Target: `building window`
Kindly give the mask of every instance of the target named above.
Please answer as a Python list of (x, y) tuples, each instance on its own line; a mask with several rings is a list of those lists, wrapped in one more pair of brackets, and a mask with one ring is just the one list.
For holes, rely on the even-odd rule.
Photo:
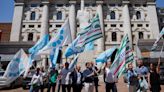
[(146, 27), (149, 27), (149, 24), (146, 24)]
[(120, 24), (120, 27), (123, 27), (123, 24)]
[(42, 25), (38, 25), (38, 28), (42, 27), (40, 26)]
[(36, 16), (35, 12), (32, 12), (31, 15), (30, 20), (35, 20), (35, 16)]
[(121, 35), (121, 39), (123, 39), (123, 35)]
[(143, 36), (143, 32), (139, 32), (139, 39), (143, 39), (144, 35)]
[(107, 24), (105, 24), (104, 27), (107, 27)]
[(57, 7), (63, 7), (63, 4), (57, 4)]
[(147, 35), (147, 38), (150, 39), (150, 35)]
[(142, 27), (144, 25), (140, 24), (137, 24), (137, 27)]
[(52, 25), (48, 25), (51, 27), (52, 27)]
[(112, 41), (117, 41), (117, 33), (116, 32), (112, 32)]
[(137, 19), (141, 19), (141, 15), (140, 11), (137, 11), (136, 13), (136, 17)]
[(56, 27), (61, 27), (61, 25), (56, 25)]
[(38, 5), (41, 7), (43, 7), (43, 4)]
[(147, 4), (143, 4), (143, 7), (147, 7)]
[(29, 25), (29, 28), (34, 28), (34, 25)]
[(31, 7), (37, 7), (37, 4), (31, 4)]
[(28, 36), (28, 41), (33, 41), (33, 33), (29, 33)]
[(62, 13), (63, 12), (59, 11), (57, 13), (57, 20), (62, 20)]
[(131, 27), (134, 27), (134, 24), (131, 24)]
[(115, 12), (113, 11), (111, 11), (111, 15), (110, 13), (111, 19), (115, 19)]
[(111, 24), (111, 27), (116, 27), (116, 24)]
[(25, 25), (21, 26), (24, 28), (25, 28)]

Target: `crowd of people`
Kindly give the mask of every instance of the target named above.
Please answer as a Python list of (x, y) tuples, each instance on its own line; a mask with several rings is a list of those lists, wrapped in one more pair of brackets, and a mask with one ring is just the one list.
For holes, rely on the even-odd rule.
[[(45, 84), (44, 83), (45, 80), (48, 80), (47, 90), (45, 91), (50, 92), (76, 92), (81, 92), (83, 88), (84, 92), (98, 92), (99, 81), (99, 77), (98, 76), (102, 74), (104, 75), (103, 80), (104, 78), (105, 88), (106, 92), (118, 92), (116, 82), (119, 86), (118, 79), (118, 77), (113, 75), (112, 70), (111, 72), (110, 67), (112, 63), (113, 62), (109, 61), (107, 62), (106, 62), (103, 68), (99, 69), (97, 67), (93, 62), (87, 62), (85, 65), (86, 68), (82, 71), (80, 66), (78, 65), (76, 65), (74, 69), (69, 69), (69, 64), (67, 61), (64, 65), (64, 66), (59, 69), (52, 67), (48, 73), (48, 77), (47, 78), (46, 74), (42, 68), (41, 69), (39, 68), (36, 69), (36, 73), (33, 76), (31, 82), (30, 92), (40, 92), (38, 91), (43, 92)], [(132, 63), (129, 63), (127, 69), (125, 70), (126, 72), (126, 74), (124, 75), (127, 80), (127, 85), (129, 92), (145, 92), (150, 89), (153, 92), (160, 92), (161, 89), (160, 86), (159, 67), (154, 66), (154, 64), (150, 64), (150, 69), (143, 65), (143, 61), (142, 60), (138, 60), (137, 62), (137, 66), (138, 67), (134, 68)]]

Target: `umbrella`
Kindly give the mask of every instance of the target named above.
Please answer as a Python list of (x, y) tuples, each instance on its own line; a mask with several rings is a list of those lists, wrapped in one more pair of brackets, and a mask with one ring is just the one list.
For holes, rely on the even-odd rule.
[(118, 48), (115, 47), (111, 48), (101, 53), (96, 59), (96, 63), (100, 62), (103, 63), (104, 63), (111, 57), (113, 53), (113, 52)]

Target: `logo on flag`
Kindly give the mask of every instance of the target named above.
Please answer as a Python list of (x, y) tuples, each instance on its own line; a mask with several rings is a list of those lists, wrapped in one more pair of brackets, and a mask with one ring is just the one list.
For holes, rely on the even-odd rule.
[(132, 51), (129, 45), (129, 42), (128, 35), (126, 35), (121, 42), (120, 46), (118, 50), (114, 61), (111, 66), (111, 68), (110, 68), (114, 75), (120, 77), (125, 68), (127, 63), (132, 62), (134, 60), (134, 56)]
[(50, 49), (54, 49), (61, 46), (66, 45), (72, 42), (71, 32), (70, 29), (69, 21), (68, 18), (60, 29), (56, 36), (52, 38), (49, 42), (44, 48), (40, 50), (40, 54), (41, 53), (45, 51)]
[(10, 83), (16, 79), (26, 70), (28, 63), (28, 57), (24, 51), (23, 49), (20, 49), (15, 55), (13, 59), (12, 59), (8, 65), (6, 70), (4, 74), (4, 77), (8, 78), (7, 79), (9, 83), (10, 81)]
[(77, 47), (78, 46), (82, 47), (90, 42), (91, 42), (97, 39), (102, 37), (103, 36), (102, 33), (100, 25), (99, 15), (97, 13), (96, 16), (92, 19), (90, 24), (82, 30), (83, 31), (79, 33), (80, 37), (78, 41)]

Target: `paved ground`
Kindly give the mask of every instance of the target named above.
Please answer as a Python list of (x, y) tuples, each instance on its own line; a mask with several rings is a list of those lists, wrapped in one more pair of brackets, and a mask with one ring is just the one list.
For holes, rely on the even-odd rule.
[[(125, 83), (123, 83), (123, 79), (121, 77), (119, 81), (117, 84), (117, 86), (118, 92), (128, 92), (127, 89), (127, 87)], [(0, 90), (0, 92), (28, 92), (28, 90), (24, 90), (20, 87), (21, 88), (10, 89)], [(100, 81), (99, 92), (105, 92), (105, 89), (104, 84), (105, 83), (101, 82)], [(162, 90), (160, 91), (163, 92), (164, 92), (164, 85), (161, 85)], [(46, 88), (45, 91), (46, 92)], [(83, 90), (83, 92), (84, 92), (84, 91)]]

